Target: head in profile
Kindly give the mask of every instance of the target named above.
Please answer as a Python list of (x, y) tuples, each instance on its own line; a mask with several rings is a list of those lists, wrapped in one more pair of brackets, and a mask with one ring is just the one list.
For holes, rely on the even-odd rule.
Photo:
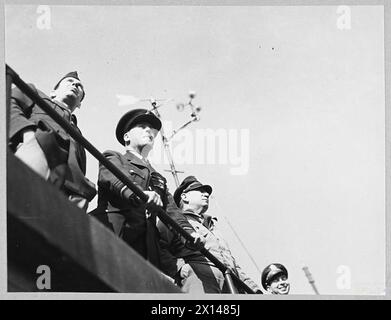
[(212, 187), (209, 185), (205, 185), (200, 182), (196, 177), (192, 176), (187, 176), (183, 181), (177, 189), (174, 194), (174, 199), (178, 207), (185, 211), (189, 210), (196, 213), (201, 215), (205, 213), (208, 209), (209, 205), (209, 198), (212, 192)]
[(162, 125), (160, 119), (145, 109), (135, 109), (128, 112), (122, 116), (117, 125), (116, 134), (117, 139), (127, 150), (136, 152), (146, 158), (153, 147), (155, 139)]
[(261, 278), (262, 285), (265, 290), (270, 294), (283, 295), (287, 295), (290, 290), (290, 284), (288, 281), (288, 272), (286, 268), (282, 264), (276, 263), (272, 263), (265, 268), (262, 273)]

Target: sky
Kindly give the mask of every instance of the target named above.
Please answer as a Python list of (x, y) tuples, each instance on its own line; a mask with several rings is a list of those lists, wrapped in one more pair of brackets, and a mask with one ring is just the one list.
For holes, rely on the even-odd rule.
[[(308, 265), (320, 294), (383, 294), (385, 286), (385, 113), (384, 86), (384, 18), (382, 6), (249, 6), (50, 6), (46, 7), (6, 5), (5, 52), (6, 62), (26, 81), (49, 93), (59, 78), (76, 69), (85, 87), (86, 97), (76, 113), (83, 135), (101, 151), (110, 150), (125, 151), (115, 138), (115, 127), (121, 115), (135, 107), (150, 107), (148, 100), (123, 106), (118, 95), (142, 99), (170, 99), (159, 108), (167, 136), (190, 119), (189, 106), (179, 113), (176, 106), (189, 101), (189, 91), (195, 91), (194, 104), (201, 107), (200, 119), (177, 133), (171, 141), (171, 148), (180, 180), (191, 174), (214, 187), (208, 213), (219, 217), (220, 226), (238, 262), (251, 278), (259, 283), (260, 271), (270, 263), (279, 262), (288, 268), (292, 294), (314, 294), (301, 267)], [(151, 159), (155, 168), (167, 177), (172, 194), (176, 186), (165, 161), (159, 136)], [(97, 160), (88, 155), (87, 177), (96, 184), (98, 169)], [(96, 197), (89, 208), (96, 206)]]

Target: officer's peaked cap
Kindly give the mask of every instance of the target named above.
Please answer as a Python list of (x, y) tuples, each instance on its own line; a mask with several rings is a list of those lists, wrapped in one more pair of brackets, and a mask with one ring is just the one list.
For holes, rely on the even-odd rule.
[(288, 277), (288, 272), (286, 268), (281, 264), (277, 263), (273, 263), (269, 265), (263, 270), (261, 277), (262, 286), (266, 289), (270, 284), (275, 277), (282, 274)]
[(116, 128), (116, 137), (119, 142), (123, 145), (125, 145), (124, 134), (136, 125), (145, 122), (151, 125), (151, 127), (159, 131), (162, 126), (161, 120), (152, 113), (145, 109), (135, 109), (130, 111), (129, 111), (122, 116), (119, 121)]
[(200, 189), (204, 189), (210, 194), (211, 194), (213, 189), (210, 185), (205, 185), (200, 182), (193, 176), (187, 176), (182, 182), (179, 187), (175, 190), (174, 195), (174, 200), (178, 207), (180, 202), (181, 196), (181, 194), (193, 190)]

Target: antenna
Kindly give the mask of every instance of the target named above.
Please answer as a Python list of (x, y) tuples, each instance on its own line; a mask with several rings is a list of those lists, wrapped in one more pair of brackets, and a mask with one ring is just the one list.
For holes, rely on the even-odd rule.
[[(178, 188), (179, 184), (178, 173), (184, 173), (176, 170), (174, 163), (169, 145), (164, 130), (163, 126), (160, 131), (164, 148), (165, 148), (166, 154), (169, 162), (170, 168), (170, 170), (164, 170), (170, 172), (173, 176), (176, 185)], [(150, 111), (156, 115), (160, 120), (161, 116), (158, 110), (158, 108), (162, 106), (164, 104), (157, 105), (157, 101), (161, 101), (162, 100), (157, 100), (152, 98), (150, 99), (145, 99), (151, 103), (152, 108)], [(166, 103), (172, 100), (173, 99), (169, 99), (164, 102)]]
[[(189, 106), (191, 109), (191, 119), (178, 128), (179, 129), (174, 130), (170, 137), (168, 139), (165, 133), (163, 127), (161, 128), (160, 132), (162, 137), (163, 145), (165, 149), (168, 161), (170, 166), (170, 170), (164, 170), (170, 172), (173, 176), (177, 188), (179, 185), (178, 173), (183, 173), (185, 172), (176, 170), (175, 166), (171, 152), (169, 143), (171, 139), (175, 136), (175, 134), (189, 125), (193, 122), (200, 120), (199, 113), (201, 111), (201, 107), (195, 106), (192, 102), (196, 95), (194, 91), (190, 91), (189, 96), (190, 100), (186, 105), (182, 103), (178, 103), (177, 106), (178, 111), (183, 111), (185, 107)], [(143, 99), (139, 101), (150, 101), (152, 108), (148, 111), (154, 113), (160, 120), (161, 116), (158, 110), (163, 104), (168, 102), (173, 99), (166, 99), (168, 100), (151, 98), (149, 99)], [(158, 105), (156, 101), (164, 101), (164, 103)]]
[(254, 259), (240, 238), (231, 224), (226, 216), (223, 217), (226, 219), (227, 223), (230, 227), (236, 237), (240, 243), (255, 266), (258, 272), (261, 274), (262, 272), (258, 266)]
[[(239, 236), (229, 221), (227, 217), (227, 216), (224, 215), (224, 217), (228, 225), (231, 229), (233, 233), (247, 254), (259, 273), (260, 274), (262, 273), (255, 260), (252, 256), (249, 251), (246, 247), (242, 240), (241, 240)], [(214, 199), (217, 206), (220, 211), (221, 213), (222, 211), (222, 209), (220, 205), (215, 196), (210, 196)]]
[(316, 295), (319, 295), (319, 293), (315, 285), (315, 282), (312, 276), (312, 275), (309, 270), (308, 266), (303, 266), (303, 268), (302, 268), (310, 284)]
[(189, 102), (185, 105), (184, 103), (178, 103), (176, 107), (178, 111), (182, 112), (185, 108), (186, 107), (190, 107), (191, 109), (191, 120), (188, 121), (181, 126), (177, 129), (173, 131), (172, 135), (167, 139), (170, 140), (175, 136), (176, 132), (177, 133), (192, 123), (200, 120), (199, 114), (202, 108), (199, 106), (193, 104), (193, 99), (195, 98), (196, 94), (194, 91), (190, 91), (189, 94), (189, 98), (190, 98)]

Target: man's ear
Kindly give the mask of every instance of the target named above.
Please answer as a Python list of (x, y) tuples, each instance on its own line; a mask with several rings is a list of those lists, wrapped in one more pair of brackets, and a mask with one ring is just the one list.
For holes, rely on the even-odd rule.
[(187, 197), (186, 193), (182, 193), (181, 196), (181, 198), (184, 203), (188, 203), (187, 198)]
[(129, 135), (127, 131), (123, 136), (124, 142), (125, 140), (125, 145), (127, 145), (130, 141)]

